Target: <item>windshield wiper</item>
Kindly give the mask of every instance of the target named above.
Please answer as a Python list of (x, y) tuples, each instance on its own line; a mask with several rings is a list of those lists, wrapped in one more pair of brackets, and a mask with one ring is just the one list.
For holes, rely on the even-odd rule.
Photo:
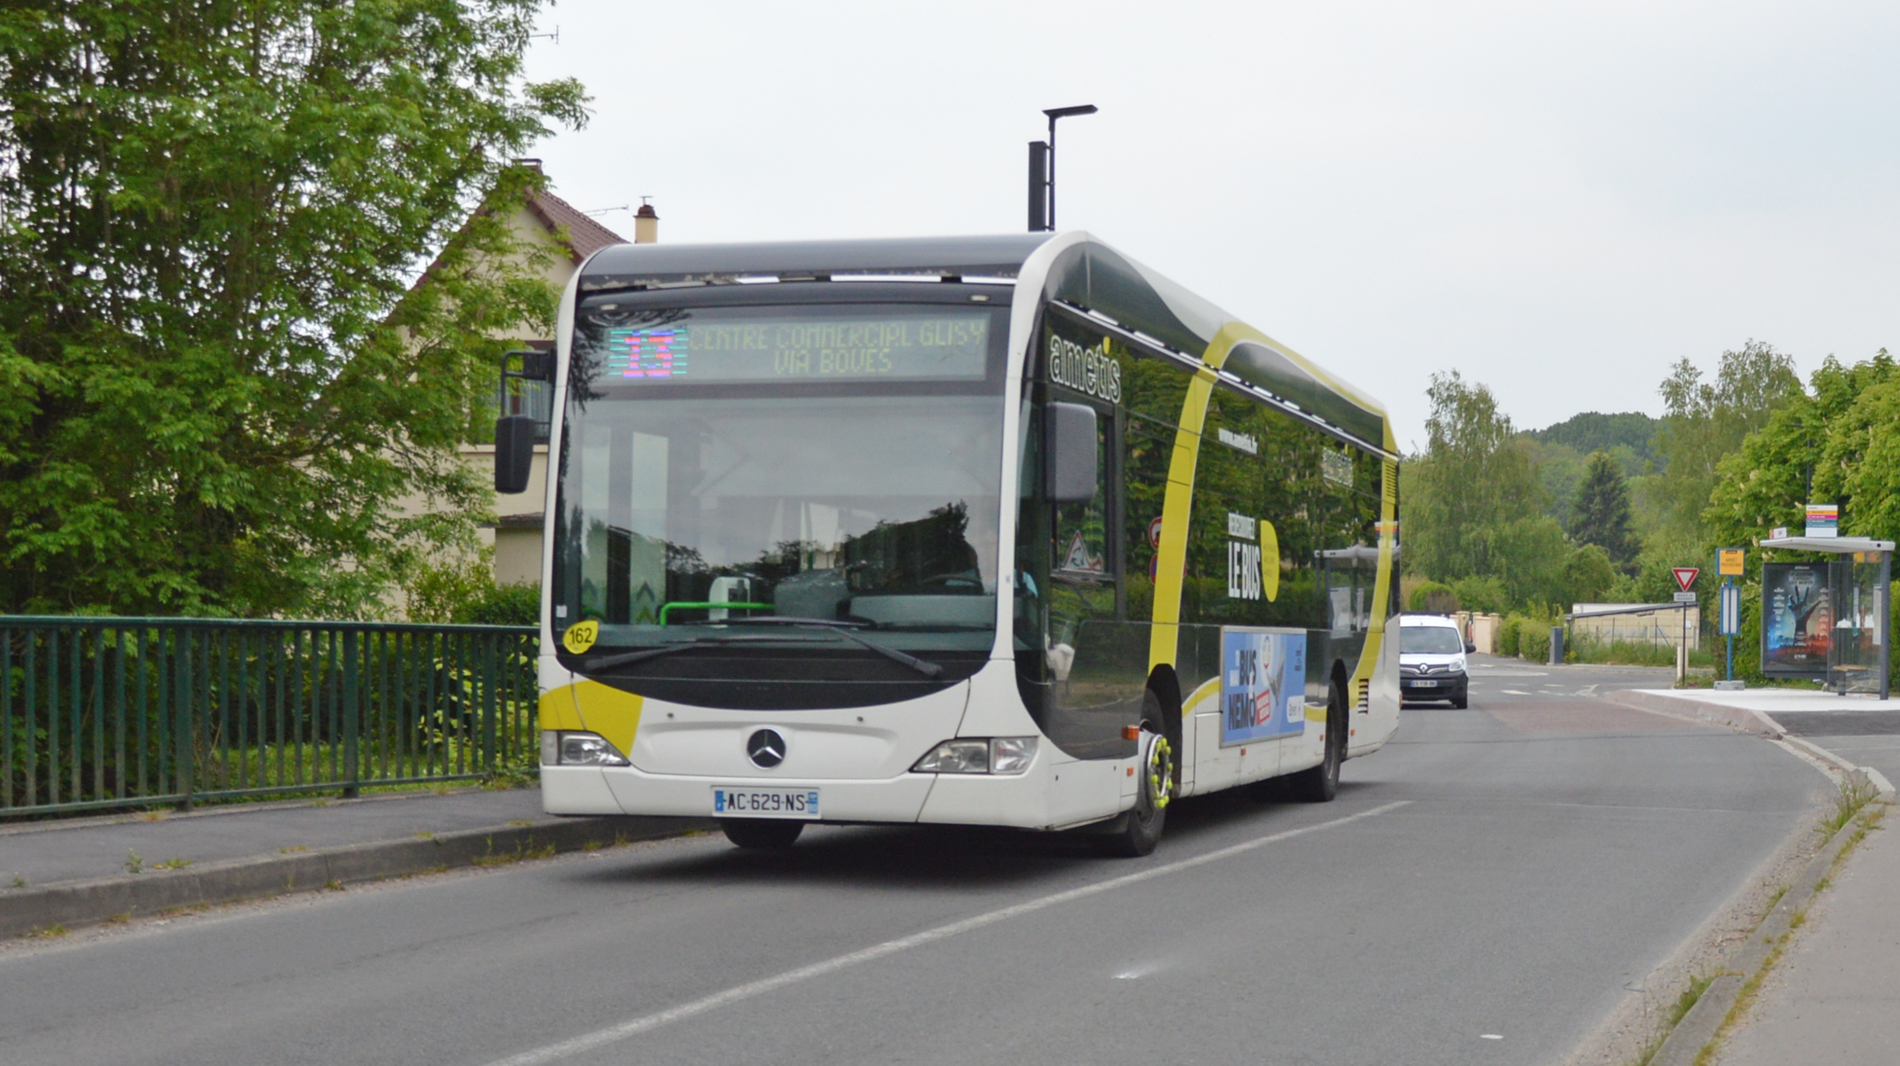
[(768, 625), (817, 628), (827, 630), (912, 669), (933, 680), (944, 674), (944, 667), (937, 663), (922, 659), (865, 637), (853, 630), (867, 627), (870, 623), (855, 621), (796, 618), (768, 616), (726, 620), (728, 625)]
[[(751, 643), (784, 643), (786, 638), (778, 637), (723, 635), (697, 637), (688, 641), (679, 641), (660, 646), (607, 656), (583, 662), (579, 667), (584, 671), (597, 671), (644, 661), (689, 650), (712, 646)], [(793, 641), (811, 643), (816, 641)]]

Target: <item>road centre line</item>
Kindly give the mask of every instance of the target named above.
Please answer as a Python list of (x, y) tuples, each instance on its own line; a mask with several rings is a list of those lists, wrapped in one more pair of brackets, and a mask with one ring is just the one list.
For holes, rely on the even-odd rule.
[(1012, 905), (735, 987), (671, 1008), (492, 1062), (488, 1066), (537, 1066), (581, 1053), (779, 989), (1055, 906), (1236, 856), (1276, 842), (1388, 813), (1414, 802), (1408, 800), (1389, 803), (1351, 815), (1308, 826), (1288, 830), (1122, 876)]

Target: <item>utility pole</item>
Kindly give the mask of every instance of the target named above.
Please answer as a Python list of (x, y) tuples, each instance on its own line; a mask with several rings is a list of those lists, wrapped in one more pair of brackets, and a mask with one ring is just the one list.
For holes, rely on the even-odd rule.
[(1028, 230), (1032, 232), (1053, 231), (1056, 227), (1055, 188), (1055, 161), (1056, 123), (1060, 118), (1093, 114), (1099, 110), (1094, 104), (1043, 110), (1049, 121), (1048, 141), (1031, 141), (1029, 148)]

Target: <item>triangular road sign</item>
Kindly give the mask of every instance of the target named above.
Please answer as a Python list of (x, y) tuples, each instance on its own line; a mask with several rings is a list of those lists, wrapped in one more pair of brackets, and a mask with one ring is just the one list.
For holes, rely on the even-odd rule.
[(1680, 588), (1684, 592), (1690, 591), (1699, 574), (1699, 568), (1693, 567), (1678, 567), (1671, 570)]

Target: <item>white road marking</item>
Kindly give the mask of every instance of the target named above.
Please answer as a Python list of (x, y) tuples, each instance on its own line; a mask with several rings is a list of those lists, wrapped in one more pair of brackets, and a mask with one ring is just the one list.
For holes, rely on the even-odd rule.
[(1481, 1039), (1492, 1040), (1501, 1040), (1504, 1038), (1499, 1034), (1481, 1034)]
[(1504, 694), (1521, 695), (1529, 695), (1529, 692), (1521, 690), (1515, 690), (1506, 689), (1501, 690)]
[(1412, 802), (1394, 801), (1359, 813), (1262, 837), (1163, 865), (1009, 906), (729, 989), (661, 1011), (493, 1062), (489, 1066), (537, 1066), (593, 1049), (779, 989), (1055, 906), (1233, 857), (1279, 841), (1389, 813)]

